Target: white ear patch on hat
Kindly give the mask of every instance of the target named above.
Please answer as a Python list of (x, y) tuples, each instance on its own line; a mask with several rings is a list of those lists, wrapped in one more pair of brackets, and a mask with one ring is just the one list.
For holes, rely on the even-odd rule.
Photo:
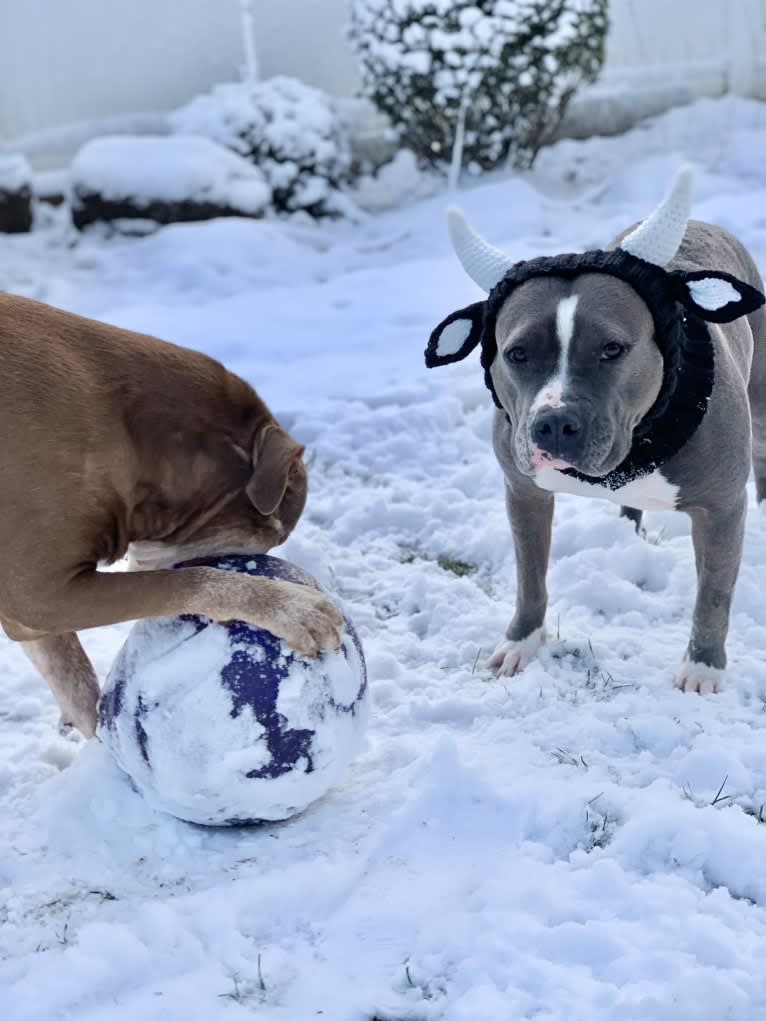
[(764, 304), (764, 295), (750, 284), (728, 273), (712, 270), (701, 270), (690, 272), (680, 270), (669, 273), (674, 294), (687, 308), (702, 319), (713, 322), (729, 322), (753, 312)]
[(425, 360), (428, 368), (447, 364), (461, 360), (471, 353), (480, 342), (483, 328), (484, 302), (477, 302), (472, 305), (454, 312), (439, 324), (431, 334), (425, 353)]
[(738, 302), (742, 301), (742, 295), (729, 281), (713, 276), (689, 281), (688, 288), (694, 302), (703, 309), (712, 311), (720, 309), (733, 302)]
[(439, 336), (435, 354), (441, 358), (457, 354), (463, 346), (473, 330), (474, 324), (472, 319), (457, 319), (444, 327)]

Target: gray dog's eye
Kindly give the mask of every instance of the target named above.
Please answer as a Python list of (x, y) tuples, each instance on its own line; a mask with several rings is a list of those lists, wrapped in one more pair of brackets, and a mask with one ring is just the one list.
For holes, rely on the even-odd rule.
[(612, 341), (605, 344), (602, 349), (601, 360), (614, 360), (624, 353), (626, 349), (625, 346), (616, 341)]
[(526, 363), (527, 359), (527, 354), (525, 349), (521, 346), (517, 345), (509, 349), (506, 353), (506, 359), (510, 362), (516, 364)]

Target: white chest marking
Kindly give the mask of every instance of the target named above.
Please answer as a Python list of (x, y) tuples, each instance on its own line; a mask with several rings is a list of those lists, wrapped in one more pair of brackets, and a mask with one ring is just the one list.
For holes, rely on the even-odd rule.
[(574, 321), (579, 295), (572, 295), (560, 300), (556, 310), (556, 332), (559, 345), (559, 357), (554, 374), (545, 383), (535, 397), (530, 410), (533, 415), (542, 407), (559, 408), (564, 406), (563, 392), (567, 382), (570, 347), (574, 331)]
[(679, 487), (669, 482), (659, 470), (632, 481), (618, 489), (613, 489), (597, 484), (589, 483), (574, 477), (568, 476), (557, 470), (550, 467), (543, 467), (535, 476), (535, 482), (539, 487), (549, 491), (609, 500), (615, 503), (642, 510), (675, 510)]

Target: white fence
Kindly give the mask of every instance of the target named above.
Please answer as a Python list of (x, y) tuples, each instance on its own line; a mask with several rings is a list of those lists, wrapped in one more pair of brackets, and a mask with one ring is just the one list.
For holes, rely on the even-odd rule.
[(738, 93), (766, 99), (766, 0), (612, 0), (610, 5), (611, 27), (607, 50), (607, 67), (611, 70), (641, 66), (656, 70), (663, 68), (677, 76), (685, 69), (717, 69), (722, 73), (727, 87)]
[[(10, 138), (79, 121), (168, 110), (218, 81), (238, 79), (244, 60), (239, 0), (0, 0), (0, 138)], [(342, 34), (349, 0), (253, 0), (259, 62), (263, 76), (284, 73), (299, 76), (336, 94), (351, 94), (357, 86), (353, 59)]]
[[(244, 60), (239, 0), (0, 0), (0, 141), (81, 122), (168, 110), (216, 82), (238, 77)], [(718, 94), (728, 89), (766, 99), (766, 0), (613, 0), (605, 84), (617, 79), (630, 82), (633, 89), (678, 96)], [(349, 0), (253, 0), (261, 74), (290, 73), (339, 95), (352, 95), (358, 86), (354, 62), (343, 34)]]

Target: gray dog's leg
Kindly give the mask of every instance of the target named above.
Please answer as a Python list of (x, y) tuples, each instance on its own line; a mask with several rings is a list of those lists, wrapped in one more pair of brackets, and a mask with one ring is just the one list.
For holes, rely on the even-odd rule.
[(686, 657), (675, 684), (686, 691), (710, 692), (718, 690), (723, 685), (726, 662), (725, 643), (728, 630), (730, 606), (741, 557), (746, 509), (746, 495), (743, 490), (726, 509), (694, 510), (690, 512), (698, 580), (697, 597), (694, 610), (692, 631)]
[(543, 490), (529, 490), (513, 493), (506, 484), (506, 505), (513, 536), (516, 559), (517, 589), (515, 614), (507, 629), (506, 639), (499, 644), (489, 661), (489, 665), (500, 675), (511, 676), (522, 670), (529, 663), (545, 640), (544, 623), (547, 606), (546, 578), (551, 542), (551, 532), (554, 504), (553, 495)]
[(752, 424), (753, 466), (754, 471), (757, 499), (759, 503), (766, 499), (766, 384), (758, 382), (752, 382), (748, 393), (750, 404)]
[(61, 710), (62, 723), (74, 725), (87, 739), (95, 734), (97, 709), (100, 688), (93, 668), (75, 633), (67, 633), (59, 635), (49, 635), (30, 641), (24, 641), (20, 644), (25, 653), (47, 682)]
[[(766, 307), (762, 307), (748, 317), (753, 336), (753, 354), (748, 391), (752, 424), (753, 465), (755, 478), (757, 499), (759, 503), (766, 499)], [(758, 274), (754, 269), (754, 286), (762, 287)]]

